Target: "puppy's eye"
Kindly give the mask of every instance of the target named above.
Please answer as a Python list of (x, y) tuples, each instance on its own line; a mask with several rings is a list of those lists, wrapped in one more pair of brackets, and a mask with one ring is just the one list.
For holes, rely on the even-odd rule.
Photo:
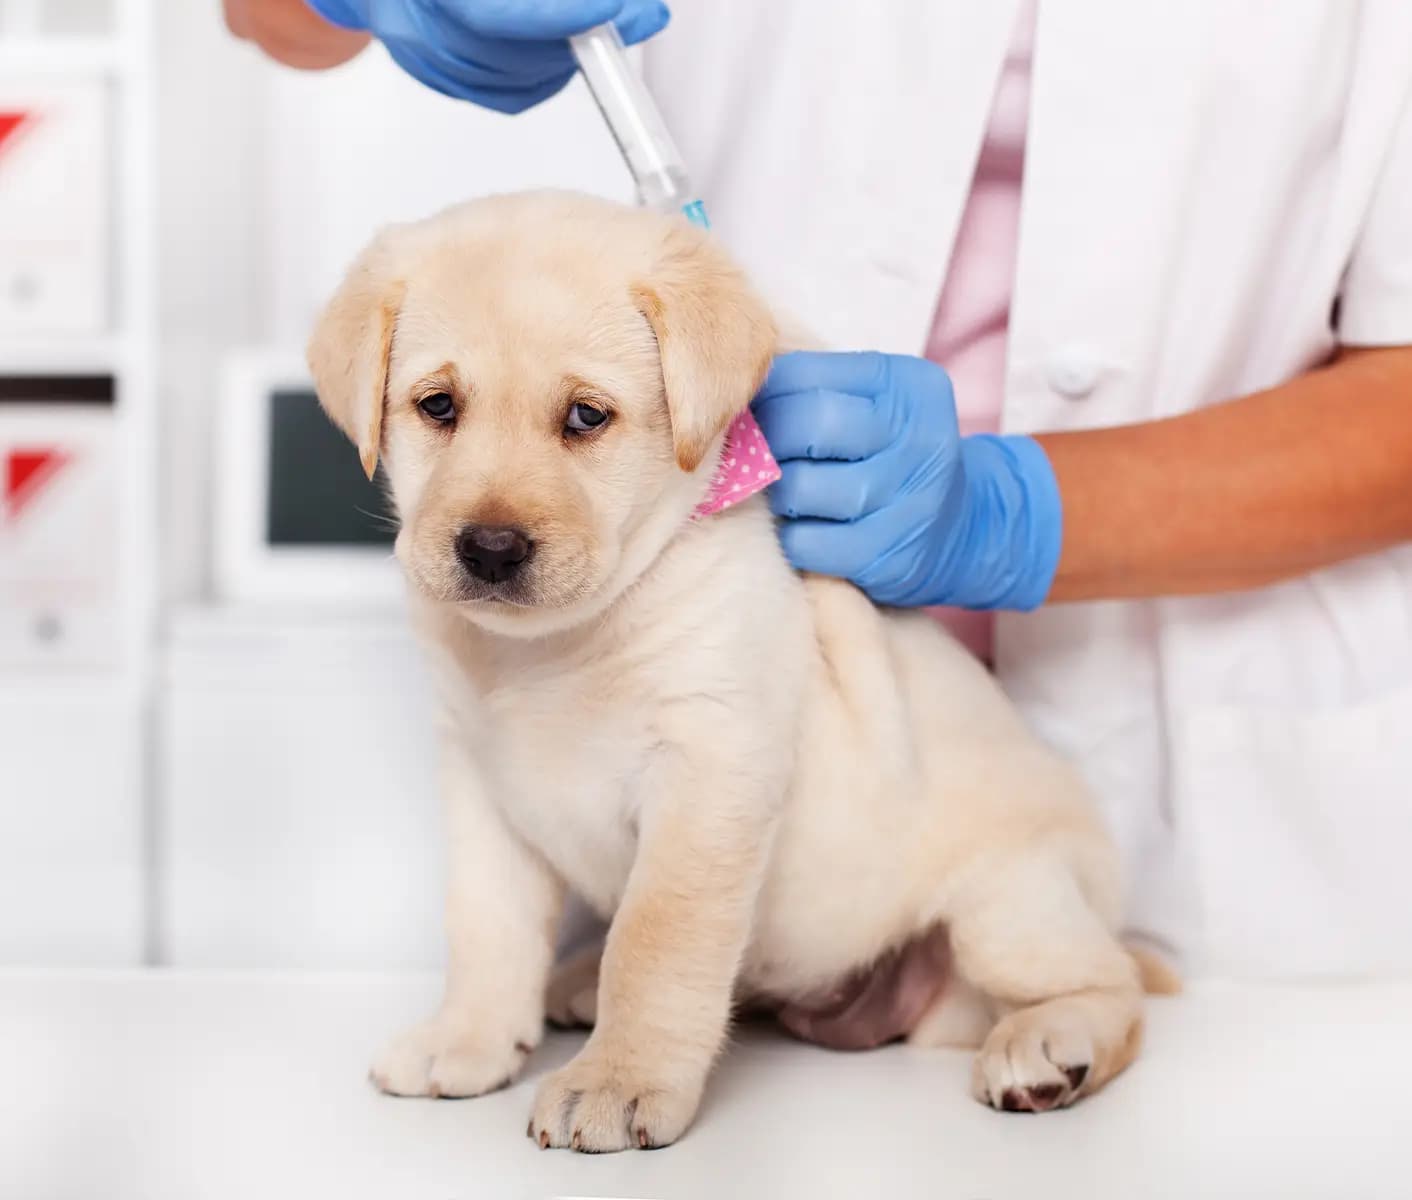
[(456, 413), (454, 402), (448, 394), (438, 392), (426, 395), (419, 400), (417, 406), (423, 414), (432, 420), (441, 423), (448, 423), (454, 420)]
[(576, 402), (570, 407), (565, 424), (566, 431), (577, 433), (591, 432), (605, 425), (609, 419), (609, 412), (582, 402)]

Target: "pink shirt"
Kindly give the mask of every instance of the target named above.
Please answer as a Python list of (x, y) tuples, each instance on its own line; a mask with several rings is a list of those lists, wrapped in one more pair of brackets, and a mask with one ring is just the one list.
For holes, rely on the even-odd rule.
[[(1026, 0), (1019, 14), (1014, 36), (1000, 75), (969, 196), (924, 353), (927, 358), (945, 367), (953, 382), (962, 435), (999, 430), (1004, 393), (1008, 326), (1016, 264), (1035, 19), (1034, 0)], [(931, 611), (978, 656), (989, 659), (994, 621), (991, 614), (939, 608)]]

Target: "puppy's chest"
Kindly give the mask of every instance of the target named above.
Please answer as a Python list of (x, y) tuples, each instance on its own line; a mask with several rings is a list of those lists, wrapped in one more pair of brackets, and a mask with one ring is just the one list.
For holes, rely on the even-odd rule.
[(555, 867), (577, 892), (603, 913), (613, 910), (623, 891), (636, 848), (639, 810), (644, 802), (642, 780), (655, 751), (646, 708), (621, 694), (624, 683), (586, 673), (579, 679), (548, 678), (491, 690), (481, 698), (482, 726), (477, 737), (477, 754), (505, 820)]

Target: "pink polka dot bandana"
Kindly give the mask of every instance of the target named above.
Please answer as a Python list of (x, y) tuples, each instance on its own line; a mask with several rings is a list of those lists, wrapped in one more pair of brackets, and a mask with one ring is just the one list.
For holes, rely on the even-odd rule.
[(728, 428), (719, 466), (707, 496), (693, 513), (694, 519), (720, 512), (763, 490), (781, 477), (780, 468), (768, 447), (764, 436), (750, 411), (746, 409), (736, 416)]

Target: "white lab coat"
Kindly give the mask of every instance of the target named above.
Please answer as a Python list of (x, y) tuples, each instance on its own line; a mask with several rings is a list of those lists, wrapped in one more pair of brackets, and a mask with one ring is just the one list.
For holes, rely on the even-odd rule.
[[(1188, 3), (1040, 0), (1003, 425), (1013, 431), (1078, 429), (1168, 416), (1284, 381), (1326, 358), (1335, 344), (1412, 344), (1412, 2), (1394, 0), (1198, 0)], [(1412, 548), (1404, 547), (1243, 595), (1060, 606), (999, 619), (996, 657), (1003, 682), (1039, 731), (1075, 758), (1095, 786), (1130, 868), (1131, 925), (1184, 951), (1191, 970), (1289, 974), (1412, 969)], [(1019, 0), (675, 0), (673, 27), (646, 51), (646, 73), (722, 236), (774, 298), (836, 347), (920, 353), (943, 279)]]

